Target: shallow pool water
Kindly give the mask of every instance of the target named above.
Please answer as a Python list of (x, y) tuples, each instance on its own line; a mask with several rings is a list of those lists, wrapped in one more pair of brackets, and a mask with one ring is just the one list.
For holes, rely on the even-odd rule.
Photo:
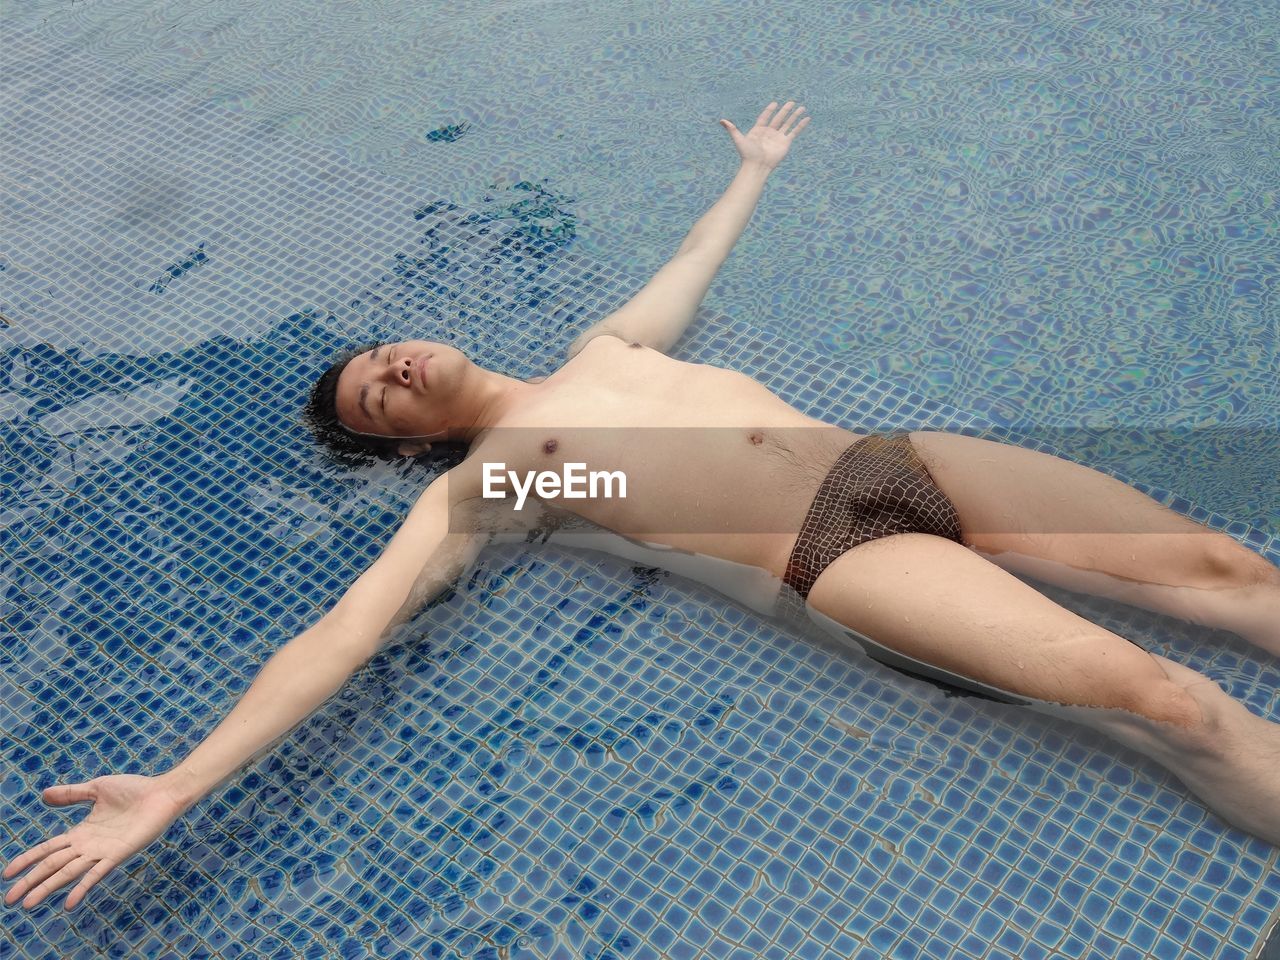
[[(1084, 11), (1020, 1), (988, 4), (733, 4), (289, 5), (26, 4), (4, 12), (0, 221), (0, 531), (1, 859), (82, 815), (41, 806), (39, 788), (109, 772), (160, 772), (225, 716), (269, 653), (316, 618), (379, 552), (427, 476), (407, 465), (338, 473), (317, 458), (296, 418), (309, 383), (337, 348), (374, 337), (447, 339), (481, 362), (522, 377), (548, 372), (576, 332), (638, 290), (730, 180), (736, 158), (719, 116), (746, 128), (769, 99), (795, 97), (815, 117), (778, 173), (677, 356), (744, 369), (808, 413), (857, 428), (969, 428), (1096, 463), (1277, 559), (1277, 411), (1274, 12), (1263, 6), (1095, 4)], [(1224, 826), (1159, 767), (1080, 728), (1063, 729), (1013, 707), (949, 695), (663, 572), (596, 555), (497, 547), (266, 759), (203, 802), (68, 916), (58, 896), (34, 911), (0, 911), (0, 949), (22, 956), (857, 957), (1254, 957), (1280, 908), (1277, 850)], [(1134, 642), (1205, 671), (1260, 714), (1280, 719), (1280, 666), (1234, 637), (1111, 603), (1047, 592)]]

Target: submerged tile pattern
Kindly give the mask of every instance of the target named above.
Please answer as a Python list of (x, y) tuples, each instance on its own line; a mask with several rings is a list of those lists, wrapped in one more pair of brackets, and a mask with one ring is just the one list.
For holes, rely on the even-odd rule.
[[(999, 704), (953, 697), (824, 640), (767, 622), (684, 580), (610, 558), (507, 546), (493, 551), (262, 762), (204, 801), (68, 917), (57, 898), (32, 912), (0, 912), (0, 953), (32, 957), (683, 957), (1248, 958), (1280, 905), (1276, 850), (1223, 826), (1158, 767), (1093, 735)], [(545, 371), (576, 328), (632, 291), (639, 279), (600, 268), (571, 249), (571, 220), (459, 209), (420, 184), (388, 180), (235, 115), (198, 104), (26, 30), (5, 31), (6, 62), (3, 203), (0, 588), (1, 837), (6, 858), (83, 814), (42, 807), (39, 788), (109, 772), (158, 772), (190, 749), (228, 712), (264, 659), (327, 606), (377, 554), (428, 475), (408, 464), (336, 474), (316, 458), (294, 418), (309, 383), (335, 348), (365, 337), (418, 335), (450, 340), (482, 362), (522, 375)], [(735, 321), (704, 317), (680, 355), (746, 370), (811, 414), (865, 429), (944, 427), (1011, 433)], [(1280, 670), (1236, 639), (1128, 608), (1046, 591), (1112, 630), (1210, 674), (1258, 713), (1280, 719)], [(1274, 538), (1141, 484), (1163, 501), (1280, 557)], [(508, 210), (541, 188), (513, 185)]]
[[(1103, 0), (1069, 6), (1033, 0), (934, 0), (930, 3), (792, 2), (781, 18), (771, 0), (556, 0), (552, 3), (459, 4), (443, 0), (375, 0), (359, 9), (294, 0), (220, 0), (216, 8), (161, 0), (25, 0), (7, 5), (6, 21), (47, 20), (47, 33), (135, 74), (278, 133), (412, 182), (430, 170), (434, 193), (470, 210), (482, 207), (494, 187), (537, 178), (556, 199), (546, 207), (547, 230), (572, 223), (576, 251), (637, 280), (654, 272), (730, 179), (736, 155), (718, 118), (749, 124), (769, 98), (795, 96), (814, 117), (710, 291), (707, 304), (916, 391), (997, 420), (1169, 431), (1146, 457), (1074, 436), (1070, 445), (1089, 461), (1106, 461), (1256, 526), (1280, 532), (1280, 396), (1274, 371), (1280, 364), (1280, 240), (1276, 212), (1279, 19), (1275, 3)], [(161, 110), (150, 136), (184, 119)], [(165, 253), (177, 264), (196, 247), (177, 244)], [(181, 194), (163, 178), (153, 194)], [(539, 197), (524, 204), (531, 226)]]

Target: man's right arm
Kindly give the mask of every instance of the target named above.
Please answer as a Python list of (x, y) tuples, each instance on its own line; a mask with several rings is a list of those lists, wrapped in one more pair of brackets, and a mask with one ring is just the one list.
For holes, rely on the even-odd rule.
[(451, 584), (472, 563), (487, 538), (479, 533), (450, 532), (450, 511), (474, 495), (474, 464), (465, 463), (436, 478), (425, 490), (383, 552), (321, 620), (285, 644), (267, 660), (242, 698), (225, 718), (184, 760), (160, 777), (187, 808), (269, 750), (342, 687), (350, 676), (376, 654), (387, 634)]
[[(423, 493), (380, 557), (318, 623), (288, 642), (265, 663), (250, 687), (224, 720), (176, 767), (160, 775), (111, 774), (84, 782), (53, 785), (42, 791), (45, 802), (56, 806), (87, 801), (94, 804), (86, 817), (68, 830), (35, 845), (8, 862), (2, 878), (19, 877), (5, 895), (5, 902), (32, 908), (53, 893), (79, 880), (65, 902), (71, 910), (113, 869), (160, 836), (173, 821), (214, 788), (272, 748), (300, 722), (334, 694), (356, 670), (376, 653), (385, 635), (453, 581), (467, 567), (488, 538), (473, 521), (478, 462), (469, 459), (434, 481)], [(451, 532), (450, 513), (461, 507), (455, 532)]]

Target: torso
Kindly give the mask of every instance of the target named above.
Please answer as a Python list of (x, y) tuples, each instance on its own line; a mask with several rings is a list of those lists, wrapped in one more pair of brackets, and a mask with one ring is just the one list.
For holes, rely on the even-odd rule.
[(631, 539), (759, 568), (781, 579), (798, 531), (818, 487), (841, 452), (861, 435), (802, 414), (750, 377), (731, 370), (675, 360), (659, 352), (607, 336), (595, 338), (541, 385), (535, 398), (476, 439), (467, 460), (502, 462), (519, 473), (548, 470), (562, 473), (564, 463), (586, 463), (586, 471), (623, 471), (627, 484), (626, 498), (547, 499), (547, 507), (570, 512)]

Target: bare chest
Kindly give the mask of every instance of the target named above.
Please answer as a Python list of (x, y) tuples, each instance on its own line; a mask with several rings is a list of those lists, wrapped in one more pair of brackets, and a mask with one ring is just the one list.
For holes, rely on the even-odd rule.
[[(527, 495), (624, 535), (772, 569), (784, 561), (813, 496), (831, 464), (857, 435), (800, 413), (756, 381), (732, 370), (683, 362), (612, 339), (604, 345), (595, 340), (548, 382), (537, 400), (493, 430), (492, 450), (500, 450), (511, 494), (518, 476), (528, 480)], [(541, 476), (549, 481), (539, 489), (531, 478)], [(475, 452), (488, 461), (492, 454), (480, 449)]]

